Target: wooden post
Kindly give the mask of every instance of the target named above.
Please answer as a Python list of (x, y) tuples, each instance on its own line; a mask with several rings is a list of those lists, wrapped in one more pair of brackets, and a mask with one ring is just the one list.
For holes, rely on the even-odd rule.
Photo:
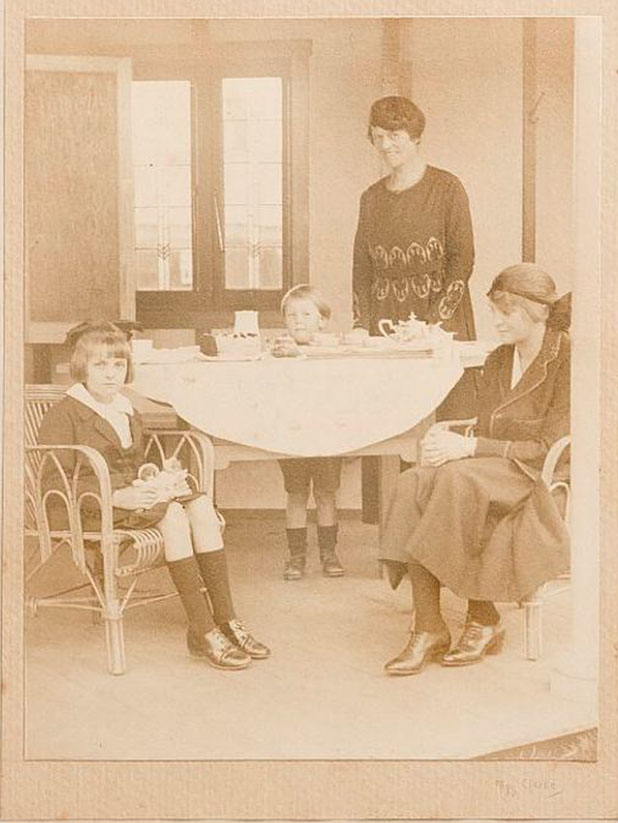
[(599, 539), (600, 381), (600, 253), (601, 83), (601, 26), (598, 18), (582, 17), (575, 20), (574, 99), (574, 146), (575, 272), (572, 332), (572, 434), (571, 468), (572, 478), (571, 536), (572, 616), (570, 645), (555, 663), (551, 679), (551, 688), (556, 694), (588, 702), (593, 721), (596, 713), (597, 665), (599, 637), (598, 603), (599, 581)]

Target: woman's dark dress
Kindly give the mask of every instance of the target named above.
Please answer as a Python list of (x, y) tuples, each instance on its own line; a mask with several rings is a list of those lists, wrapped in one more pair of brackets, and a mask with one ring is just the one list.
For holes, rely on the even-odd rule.
[[(480, 395), (476, 457), (448, 462), (441, 467), (413, 468), (400, 475), (394, 499), (389, 508), (381, 550), (381, 559), (406, 564), (416, 560), (434, 574), (444, 585), (463, 598), (498, 601), (520, 600), (541, 585), (569, 568), (569, 535), (554, 500), (540, 477), (544, 459), (551, 445), (570, 430), (570, 351), (568, 335), (548, 329), (540, 352), (514, 388), (510, 388), (514, 346), (501, 346), (489, 356), (484, 371)], [(401, 565), (391, 578), (396, 585), (401, 578)], [(568, 476), (568, 465), (562, 463), (558, 468), (563, 476)]]
[[(392, 192), (387, 187), (385, 178), (372, 185), (361, 196), (359, 218), (354, 247), (353, 282), (355, 324), (364, 327), (373, 335), (378, 334), (378, 322), (384, 318), (397, 322), (408, 318), (411, 312), (420, 320), (432, 323), (439, 322), (459, 340), (475, 339), (475, 328), (468, 284), (474, 265), (474, 238), (467, 195), (459, 179), (450, 172), (428, 165), (423, 176), (414, 186), (399, 192)], [(475, 376), (468, 370), (439, 413), (439, 417), (463, 417), (471, 415), (476, 405)]]

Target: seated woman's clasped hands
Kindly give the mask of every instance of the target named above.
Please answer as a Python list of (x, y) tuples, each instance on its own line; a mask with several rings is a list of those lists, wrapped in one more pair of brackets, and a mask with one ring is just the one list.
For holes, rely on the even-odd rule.
[(449, 461), (473, 456), (475, 451), (476, 439), (449, 430), (440, 422), (431, 427), (421, 442), (421, 465), (437, 467)]

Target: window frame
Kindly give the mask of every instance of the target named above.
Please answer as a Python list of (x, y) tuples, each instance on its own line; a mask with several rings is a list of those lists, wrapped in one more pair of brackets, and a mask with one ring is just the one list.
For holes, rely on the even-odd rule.
[[(191, 84), (193, 258), (193, 289), (189, 291), (135, 291), (137, 320), (149, 328), (206, 328), (229, 324), (234, 310), (241, 308), (259, 310), (261, 325), (281, 325), (279, 307), (282, 294), (291, 286), (308, 280), (308, 255), (309, 162), (308, 149), (309, 109), (308, 81), (310, 41), (282, 41), (276, 42), (217, 43), (215, 55), (161, 60), (135, 60), (133, 80), (188, 80)], [(224, 288), (224, 252), (219, 241), (217, 226), (216, 199), (223, 205), (223, 163), (222, 78), (241, 76), (279, 76), (283, 78), (283, 227), (283, 288), (278, 290), (233, 290)]]

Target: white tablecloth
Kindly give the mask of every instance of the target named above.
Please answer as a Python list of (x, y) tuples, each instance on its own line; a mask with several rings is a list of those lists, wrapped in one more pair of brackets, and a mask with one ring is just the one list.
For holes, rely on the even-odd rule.
[(197, 361), (173, 364), (141, 364), (136, 366), (133, 388), (147, 397), (172, 404), (179, 416), (195, 427), (215, 437), (284, 454), (307, 456), (343, 454), (381, 441), (407, 431), (430, 414), (455, 384), (464, 371), (459, 358), (381, 359), (360, 357), (335, 359), (268, 359), (252, 362), (213, 362)]

